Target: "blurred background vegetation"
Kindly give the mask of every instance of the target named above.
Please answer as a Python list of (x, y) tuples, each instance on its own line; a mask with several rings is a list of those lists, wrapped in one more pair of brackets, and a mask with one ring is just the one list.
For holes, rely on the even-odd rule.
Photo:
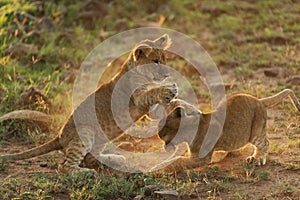
[[(153, 1), (120, 1), (96, 0), (74, 1), (63, 0), (59, 1), (51, 0), (47, 1), (3, 0), (0, 4), (0, 50), (1, 54), (0, 65), (0, 100), (0, 115), (16, 109), (16, 103), (21, 94), (31, 85), (48, 97), (53, 105), (53, 112), (68, 113), (70, 108), (70, 96), (72, 89), (72, 84), (76, 76), (76, 71), (84, 59), (94, 47), (110, 36), (129, 29), (149, 26), (170, 28), (188, 35), (200, 43), (211, 56), (223, 74), (226, 84), (226, 74), (232, 79), (243, 82), (254, 75), (259, 68), (279, 68), (273, 71), (285, 69), (286, 76), (299, 74), (299, 38), (300, 24), (298, 24), (300, 4), (295, 1), (257, 1), (253, 0), (245, 1), (193, 1), (189, 0)], [(172, 66), (186, 72), (185, 67), (173, 62)], [(285, 86), (280, 76), (277, 81)], [(192, 77), (194, 70), (186, 73)]]

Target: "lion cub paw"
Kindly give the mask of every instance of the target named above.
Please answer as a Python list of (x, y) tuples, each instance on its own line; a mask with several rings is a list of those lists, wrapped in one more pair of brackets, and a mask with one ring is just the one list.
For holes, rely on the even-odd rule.
[(184, 108), (184, 112), (183, 114), (188, 116), (193, 115), (201, 115), (202, 113), (197, 107), (181, 99), (175, 99), (171, 101), (172, 109), (174, 109), (178, 107), (182, 107)]
[(263, 157), (258, 159), (253, 156), (249, 156), (248, 158), (247, 156), (246, 162), (249, 164), (254, 164), (258, 166), (262, 166), (266, 164), (266, 157)]
[(100, 158), (101, 162), (110, 167), (115, 169), (119, 169), (123, 168), (127, 166), (127, 162), (125, 156), (121, 155), (113, 154), (100, 154)]
[(67, 174), (71, 176), (75, 176), (82, 175), (90, 177), (97, 177), (98, 175), (98, 173), (93, 169), (86, 168), (82, 167), (61, 165), (59, 165), (58, 172), (61, 174)]

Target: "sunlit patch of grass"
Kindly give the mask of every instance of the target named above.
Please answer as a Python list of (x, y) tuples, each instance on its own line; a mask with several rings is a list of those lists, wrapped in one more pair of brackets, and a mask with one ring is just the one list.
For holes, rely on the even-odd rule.
[[(32, 14), (34, 15), (36, 11), (35, 7), (30, 4), (32, 3), (23, 0), (17, 1), (10, 0), (6, 0), (1, 2), (0, 11), (0, 32), (3, 34), (0, 34), (0, 43), (4, 45), (0, 45), (0, 52), (3, 52), (3, 48), (4, 49), (6, 44), (8, 44), (13, 41), (16, 41), (17, 39), (13, 34), (9, 35), (4, 34), (4, 33), (8, 33), (9, 31), (14, 29), (16, 30), (23, 25), (24, 21), (21, 21), (25, 18), (23, 14), (25, 13)], [(32, 26), (36, 23), (28, 18), (25, 22), (27, 26)], [(24, 30), (19, 30), (18, 33), (20, 34), (24, 33)], [(18, 35), (16, 31), (14, 35)], [(18, 23), (20, 24), (22, 25), (18, 25)]]
[(288, 146), (288, 144), (281, 144), (271, 143), (269, 148), (269, 152), (273, 154), (278, 155), (282, 154), (286, 149)]
[[(188, 194), (197, 187), (197, 182), (186, 181), (178, 179), (172, 175), (168, 175), (157, 177), (149, 175), (113, 176), (108, 176), (90, 177), (90, 175), (86, 173), (79, 173), (73, 176), (60, 176), (56, 174), (47, 174), (38, 173), (30, 175), (30, 179), (12, 179), (6, 180), (1, 184), (0, 192), (4, 199), (28, 197), (36, 199), (39, 198), (55, 198), (57, 194), (63, 195), (72, 199), (103, 199), (101, 198), (109, 199), (121, 197), (122, 198), (131, 199), (138, 195), (142, 195), (146, 198), (154, 197), (152, 191), (153, 190), (157, 190), (165, 188), (171, 189), (172, 188), (177, 190), (183, 194)], [(218, 183), (216, 187), (220, 188), (220, 184)]]

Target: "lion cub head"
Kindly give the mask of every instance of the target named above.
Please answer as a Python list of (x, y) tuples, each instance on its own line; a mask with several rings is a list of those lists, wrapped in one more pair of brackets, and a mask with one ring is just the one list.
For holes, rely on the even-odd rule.
[[(190, 130), (198, 127), (199, 119), (199, 113), (197, 114), (187, 114), (186, 110), (182, 106), (175, 108), (167, 117), (161, 120), (160, 119), (159, 128), (159, 132), (158, 134), (161, 139), (165, 141), (165, 145), (171, 144), (175, 145), (183, 141), (190, 141), (189, 129)], [(174, 137), (176, 136), (177, 138)]]
[(144, 40), (138, 43), (133, 49), (129, 57), (127, 65), (124, 71), (128, 71), (132, 70), (139, 74), (145, 76), (151, 80), (157, 81), (161, 81), (168, 77), (168, 72), (167, 68), (162, 65), (166, 65), (166, 49), (170, 47), (171, 43), (172, 43), (170, 38), (166, 33), (160, 37), (154, 40)]

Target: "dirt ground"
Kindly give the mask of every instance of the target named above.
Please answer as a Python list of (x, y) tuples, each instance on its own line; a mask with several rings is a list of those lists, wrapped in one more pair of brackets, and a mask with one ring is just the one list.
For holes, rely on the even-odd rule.
[[(284, 120), (283, 114), (278, 114), (285, 111), (281, 109), (275, 108), (270, 110), (269, 114), (268, 129), (268, 134), (270, 141), (270, 152), (266, 166), (245, 166), (244, 159), (252, 153), (253, 147), (249, 145), (228, 155), (222, 160), (216, 163), (196, 169), (190, 172), (182, 172), (176, 175), (178, 180), (185, 180), (193, 175), (200, 179), (195, 182), (192, 187), (192, 192), (182, 192), (181, 198), (184, 199), (295, 199), (299, 199), (300, 193), (299, 189), (300, 183), (300, 176), (299, 161), (300, 151), (299, 140), (300, 136), (298, 131), (295, 131), (295, 123), (288, 124), (290, 131), (284, 126), (279, 127), (273, 124), (277, 121)], [(49, 176), (57, 174), (56, 168), (57, 166), (56, 162), (63, 155), (55, 152), (48, 155), (35, 158), (25, 161), (19, 161), (9, 164), (9, 168), (4, 172), (0, 172), (0, 178), (3, 183), (10, 179), (16, 178), (25, 180), (36, 174), (48, 174)], [(33, 146), (29, 146), (23, 143), (12, 143), (8, 145), (1, 145), (0, 152), (2, 154), (19, 152)], [(139, 142), (135, 149), (141, 150), (151, 148), (151, 144), (161, 143), (157, 137), (153, 137)], [(214, 161), (222, 158), (222, 153), (216, 152), (213, 158)], [(61, 199), (60, 194), (55, 194), (54, 199)], [(62, 199), (68, 197), (63, 195)], [(200, 172), (201, 176), (197, 177)], [(149, 197), (151, 199), (157, 197)]]

